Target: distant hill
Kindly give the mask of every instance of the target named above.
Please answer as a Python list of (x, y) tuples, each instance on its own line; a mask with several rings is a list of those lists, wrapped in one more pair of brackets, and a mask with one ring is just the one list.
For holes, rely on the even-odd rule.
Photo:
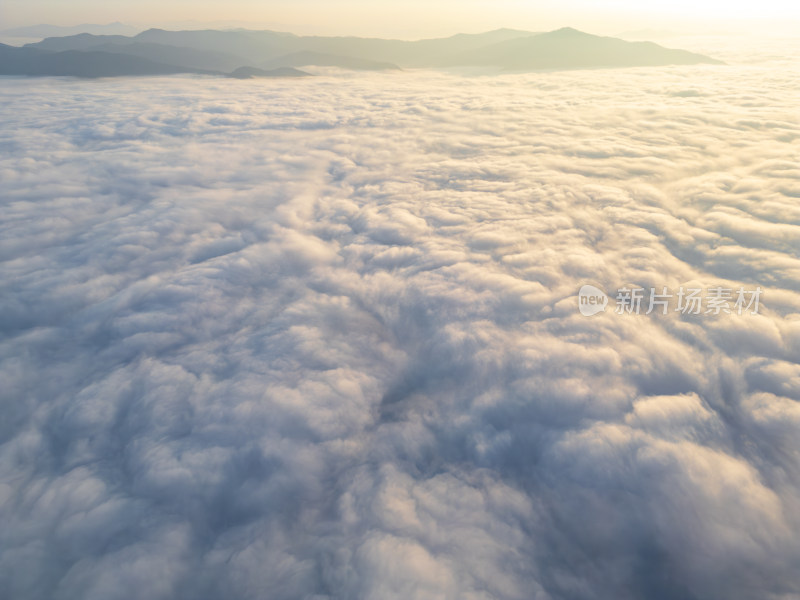
[(308, 77), (310, 74), (300, 70), (290, 67), (278, 68), (270, 70), (266, 70), (252, 67), (242, 67), (227, 75), (232, 78), (242, 79), (263, 78), (301, 77)]
[(308, 52), (317, 57), (328, 55), (373, 63), (382, 63), (407, 67), (433, 67), (444, 58), (491, 44), (521, 37), (536, 35), (530, 32), (503, 29), (481, 34), (460, 34), (448, 38), (411, 41), (348, 37), (297, 36), (289, 33), (241, 30), (229, 31), (204, 30), (168, 31), (160, 29), (150, 29), (130, 38), (85, 35), (47, 39), (28, 46), (51, 50), (86, 49), (105, 43), (125, 44), (138, 43), (155, 44), (237, 56), (242, 60), (241, 65), (260, 66), (282, 57)]
[(513, 70), (553, 70), (701, 64), (723, 64), (708, 57), (682, 50), (668, 49), (651, 42), (630, 42), (614, 38), (591, 35), (571, 28), (564, 28), (559, 30), (530, 37), (516, 39), (464, 53), (443, 64), (449, 66), (490, 66)]
[(141, 31), (140, 29), (123, 23), (117, 22), (105, 25), (91, 24), (85, 24), (73, 26), (60, 26), (44, 24), (1, 30), (0, 34), (10, 37), (33, 38), (42, 38), (60, 36), (68, 36), (83, 33), (89, 33), (99, 35), (112, 35), (131, 36), (136, 34)]
[(219, 31), (214, 30), (170, 31), (151, 29), (133, 36), (82, 34), (50, 38), (24, 46), (17, 55), (4, 49), (6, 57), (0, 65), (0, 74), (53, 74), (95, 77), (116, 75), (185, 73), (229, 74), (236, 77), (269, 76), (274, 70), (310, 66), (330, 66), (361, 70), (395, 70), (403, 68), (487, 67), (502, 70), (525, 71), (705, 64), (722, 64), (712, 58), (683, 50), (669, 49), (650, 42), (632, 42), (593, 35), (569, 28), (540, 34), (503, 28), (481, 34), (462, 34), (446, 38), (410, 41), (347, 37), (298, 36), (288, 33), (249, 30)]
[(185, 68), (229, 72), (246, 64), (247, 60), (232, 54), (226, 53), (185, 48), (160, 44), (134, 42), (126, 44), (111, 43), (92, 46), (91, 50), (126, 54)]
[(435, 67), (445, 58), (456, 54), (479, 49), (491, 44), (536, 35), (532, 32), (508, 29), (501, 29), (479, 34), (459, 34), (445, 38), (410, 41), (347, 37), (319, 37), (313, 36), (300, 38), (294, 51), (305, 50), (342, 56), (357, 57), (374, 61), (391, 63), (406, 68), (416, 68)]
[(48, 38), (37, 43), (27, 44), (26, 48), (54, 51), (77, 50), (83, 51), (88, 50), (126, 54), (173, 65), (194, 69), (214, 70), (228, 72), (248, 63), (247, 59), (230, 53), (153, 43), (141, 42), (139, 37), (113, 36), (85, 34), (52, 38)]
[(55, 76), (71, 76), (92, 78), (101, 77), (157, 75), (165, 75), (183, 73), (199, 73), (212, 74), (212, 72), (169, 65), (129, 55), (92, 51), (76, 51), (50, 52), (27, 48), (18, 48), (0, 44), (0, 75)]
[(265, 31), (227, 31), (205, 30), (171, 31), (151, 29), (134, 36), (134, 40), (138, 42), (151, 43), (188, 48), (205, 51), (231, 54), (241, 57), (248, 64), (254, 66), (270, 58), (301, 49), (297, 43), (298, 37), (291, 34)]
[(122, 35), (101, 35), (86, 33), (77, 34), (58, 37), (49, 37), (39, 42), (24, 45), (27, 48), (34, 48), (40, 50), (55, 51), (78, 50), (85, 50), (95, 48), (102, 45), (108, 44), (129, 45), (135, 43), (135, 38)]

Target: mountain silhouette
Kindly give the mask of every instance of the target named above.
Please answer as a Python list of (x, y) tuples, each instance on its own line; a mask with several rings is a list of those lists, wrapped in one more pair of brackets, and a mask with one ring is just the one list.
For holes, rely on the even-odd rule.
[(704, 64), (722, 64), (712, 58), (683, 50), (669, 49), (650, 42), (632, 42), (589, 34), (570, 28), (564, 28), (552, 32), (536, 33), (510, 29), (500, 29), (480, 34), (461, 34), (445, 38), (411, 41), (347, 37), (300, 36), (289, 33), (244, 30), (226, 31), (209, 30), (185, 31), (147, 30), (134, 36), (82, 34), (50, 38), (19, 48), (7, 46), (0, 49), (0, 75), (73, 75), (87, 77), (197, 73), (251, 77), (260, 76), (269, 77), (274, 70), (310, 66), (330, 66), (362, 70), (395, 70), (403, 68), (487, 67), (501, 70), (524, 71)]
[(99, 35), (88, 33), (77, 34), (59, 37), (49, 37), (39, 42), (27, 44), (23, 47), (51, 51), (82, 50), (87, 50), (95, 48), (99, 46), (108, 44), (127, 45), (135, 43), (135, 38), (122, 35)]
[(121, 76), (166, 75), (188, 73), (217, 74), (212, 71), (194, 69), (161, 63), (129, 55), (94, 51), (77, 51), (49, 52), (26, 48), (18, 48), (0, 44), (0, 75), (55, 76), (71, 76), (91, 78)]
[(141, 30), (139, 28), (118, 22), (103, 25), (93, 24), (84, 24), (73, 26), (61, 26), (45, 24), (12, 28), (0, 31), (0, 34), (11, 37), (36, 38), (42, 38), (58, 36), (66, 36), (84, 33), (104, 34), (115, 35), (134, 35)]
[(723, 64), (708, 57), (683, 50), (668, 49), (651, 42), (631, 42), (609, 37), (596, 36), (570, 28), (563, 29), (530, 37), (514, 39), (462, 54), (443, 64), (449, 66), (490, 66), (516, 70), (552, 70), (649, 66), (702, 64)]
[[(445, 57), (506, 40), (533, 35), (531, 32), (503, 29), (481, 34), (459, 34), (448, 38), (411, 41), (348, 37), (297, 36), (289, 33), (244, 30), (228, 31), (206, 30), (168, 31), (160, 29), (150, 29), (132, 37), (83, 34), (47, 39), (27, 46), (51, 51), (96, 49), (107, 44), (119, 45), (113, 52), (130, 53), (134, 49), (125, 47), (135, 44), (151, 44), (188, 49), (220, 55), (237, 57), (240, 66), (257, 66), (276, 63), (276, 59), (286, 56), (289, 63), (295, 60), (292, 56), (310, 52), (319, 61), (324, 54), (352, 61), (362, 61), (371, 68), (377, 68), (376, 62), (386, 66), (433, 67)], [(282, 66), (303, 66), (284, 63)]]
[(184, 68), (228, 72), (248, 63), (247, 60), (229, 53), (193, 49), (153, 43), (134, 42), (122, 45), (118, 43), (108, 43), (92, 47), (93, 50), (131, 55)]

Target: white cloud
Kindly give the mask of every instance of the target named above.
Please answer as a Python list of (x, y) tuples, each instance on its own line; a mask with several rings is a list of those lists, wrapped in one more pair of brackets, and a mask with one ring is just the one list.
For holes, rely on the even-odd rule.
[[(797, 421), (800, 304), (797, 121), (792, 75), (781, 68), (698, 67), (465, 78), (435, 73), (322, 77), (301, 81), (240, 82), (188, 77), (85, 82), (55, 79), (2, 81), (0, 148), (0, 376), (4, 418), (0, 424), (0, 583), (10, 598), (542, 598), (790, 598), (800, 593), (800, 478)], [(626, 285), (765, 288), (761, 316), (580, 316), (575, 296), (585, 282), (610, 291)]]

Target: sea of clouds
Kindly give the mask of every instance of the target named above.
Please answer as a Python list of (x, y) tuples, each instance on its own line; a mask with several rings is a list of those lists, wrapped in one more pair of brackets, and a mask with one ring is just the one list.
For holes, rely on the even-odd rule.
[[(787, 600), (800, 598), (800, 127), (797, 61), (768, 56), (744, 65), (468, 77), (453, 73), (332, 74), (301, 81), (235, 81), (198, 77), (100, 80), (2, 78), (0, 93), (0, 596), (8, 600), (253, 599)], [(764, 289), (759, 315), (615, 314), (613, 292), (624, 286)], [(613, 295), (608, 310), (589, 319), (578, 312), (577, 290), (588, 283)]]

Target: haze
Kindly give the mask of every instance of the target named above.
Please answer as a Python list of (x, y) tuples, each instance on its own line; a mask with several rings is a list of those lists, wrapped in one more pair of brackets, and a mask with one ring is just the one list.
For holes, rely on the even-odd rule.
[(262, 2), (254, 0), (235, 0), (228, 2), (177, 0), (166, 3), (153, 0), (108, 2), (99, 0), (5, 0), (0, 6), (0, 23), (6, 28), (46, 22), (59, 25), (73, 25), (84, 22), (126, 21), (144, 27), (186, 25), (188, 20), (195, 24), (280, 28), (298, 33), (347, 34), (413, 38), (483, 31), (498, 27), (512, 27), (536, 30), (552, 29), (567, 25), (599, 33), (614, 34), (627, 29), (656, 28), (712, 32), (735, 29), (794, 32), (800, 19), (800, 3), (781, 0), (754, 2), (717, 0), (701, 2), (687, 0), (647, 2), (616, 0), (601, 2), (589, 0), (568, 0), (561, 2), (506, 0), (497, 1), (455, 0), (432, 2), (417, 0), (388, 2), (301, 0)]

